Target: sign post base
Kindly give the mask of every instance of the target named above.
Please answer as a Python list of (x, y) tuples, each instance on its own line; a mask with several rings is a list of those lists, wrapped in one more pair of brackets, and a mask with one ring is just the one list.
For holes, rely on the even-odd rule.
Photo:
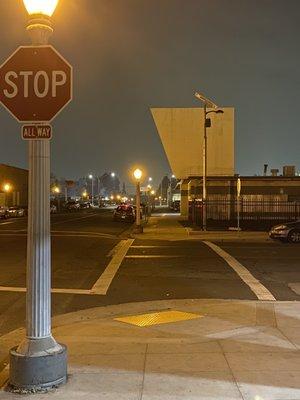
[(15, 392), (19, 391), (20, 393), (29, 392), (35, 392), (44, 391), (65, 383), (67, 380), (67, 348), (63, 345), (59, 345), (59, 351), (50, 354), (38, 355), (25, 355), (18, 353), (17, 347), (10, 350), (10, 371), (9, 386), (8, 390)]

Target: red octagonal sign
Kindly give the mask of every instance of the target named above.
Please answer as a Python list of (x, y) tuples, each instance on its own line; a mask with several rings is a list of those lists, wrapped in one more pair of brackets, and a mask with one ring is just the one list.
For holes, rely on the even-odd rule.
[(48, 122), (54, 119), (57, 114), (72, 100), (72, 66), (51, 46), (21, 46), (16, 51), (0, 68), (0, 101), (19, 122)]

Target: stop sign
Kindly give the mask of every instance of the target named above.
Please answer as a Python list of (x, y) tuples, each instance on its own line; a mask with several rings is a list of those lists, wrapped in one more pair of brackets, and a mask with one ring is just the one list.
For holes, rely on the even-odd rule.
[(6, 61), (0, 68), (0, 101), (15, 118), (20, 122), (50, 122), (72, 99), (72, 66), (51, 46), (20, 46)]

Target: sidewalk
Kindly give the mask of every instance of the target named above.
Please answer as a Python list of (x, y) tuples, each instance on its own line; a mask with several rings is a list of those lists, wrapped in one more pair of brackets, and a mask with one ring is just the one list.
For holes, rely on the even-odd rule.
[[(69, 379), (67, 384), (47, 394), (30, 395), (23, 398), (38, 400), (46, 399), (73, 400), (182, 400), (237, 400), (279, 400), (300, 399), (300, 304), (292, 302), (263, 303), (255, 301), (179, 300), (129, 304), (90, 309), (54, 318), (54, 327), (53, 332), (56, 339), (68, 346), (69, 358)], [(0, 347), (6, 352), (20, 341), (23, 332), (19, 330), (0, 338)], [(169, 322), (146, 326), (136, 326), (114, 318), (145, 314), (157, 314), (141, 318), (140, 325), (157, 322)], [(0, 391), (0, 400), (17, 400), (24, 396)], [(158, 313), (161, 311), (174, 311), (193, 314), (163, 314), (164, 320)]]
[(183, 221), (185, 220), (177, 214), (153, 214), (150, 218), (148, 222), (144, 227), (144, 233), (140, 235), (134, 235), (135, 238), (148, 239), (177, 240), (203, 240), (223, 242), (230, 241), (264, 242), (273, 242), (269, 238), (267, 232), (249, 231), (208, 231), (204, 232), (200, 230), (195, 230), (189, 227), (185, 227), (180, 223), (181, 219)]
[(226, 241), (247, 241), (251, 242), (256, 241), (266, 241), (273, 242), (269, 237), (267, 232), (255, 231), (209, 231), (205, 232), (197, 230), (193, 230), (192, 228), (186, 228), (188, 233), (190, 237), (193, 237), (201, 240), (205, 240)]

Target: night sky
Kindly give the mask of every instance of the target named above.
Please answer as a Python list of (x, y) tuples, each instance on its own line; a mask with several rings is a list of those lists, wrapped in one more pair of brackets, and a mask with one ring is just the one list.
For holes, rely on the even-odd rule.
[[(236, 107), (236, 172), (250, 175), (262, 172), (264, 163), (281, 170), (282, 165), (300, 165), (300, 131), (299, 127), (300, 59), (299, 45), (300, 33), (300, 0), (61, 0), (54, 17), (55, 33), (50, 42), (73, 64), (75, 77), (74, 100), (55, 121), (52, 148), (52, 170), (58, 177), (75, 178), (91, 173), (99, 174), (114, 170), (124, 180), (132, 164), (141, 163), (157, 183), (163, 174), (170, 172), (166, 157), (149, 110), (150, 107), (198, 107), (193, 95), (196, 89), (222, 106)], [(29, 43), (24, 29), (27, 17), (21, 0), (0, 0), (0, 59), (4, 61), (17, 46)], [(27, 168), (27, 148), (21, 138), (19, 124), (1, 107), (0, 162)]]

